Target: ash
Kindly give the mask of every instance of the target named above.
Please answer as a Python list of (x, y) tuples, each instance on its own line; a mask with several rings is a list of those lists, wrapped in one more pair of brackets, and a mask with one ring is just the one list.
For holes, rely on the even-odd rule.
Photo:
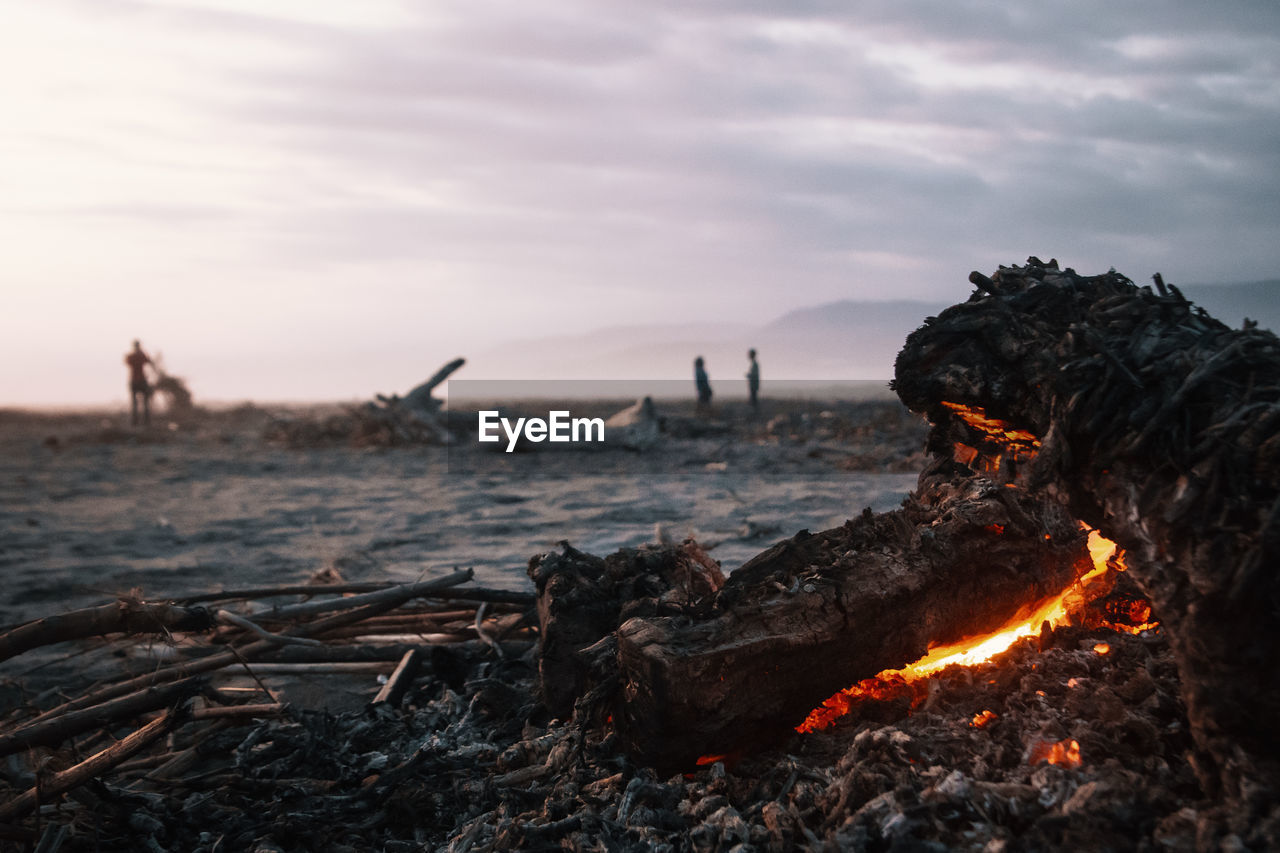
[[(824, 733), (791, 736), (775, 750), (661, 779), (622, 756), (607, 722), (593, 725), (582, 702), (570, 721), (551, 719), (536, 697), (536, 651), (504, 661), (472, 651), (437, 656), (398, 709), (383, 705), (339, 716), (313, 712), (211, 735), (202, 743), (199, 773), (161, 782), (95, 786), (93, 808), (79, 808), (67, 849), (230, 851), (604, 850), (669, 851), (1129, 849), (1190, 850), (1209, 845), (1261, 849), (1276, 839), (1215, 837), (1217, 821), (1185, 757), (1191, 746), (1171, 655), (1162, 637), (1123, 634), (1104, 629), (1064, 628), (1017, 645), (988, 664), (947, 670), (928, 681), (925, 701), (912, 711), (909, 699), (864, 704)], [(1053, 745), (1078, 743), (1078, 762)]]

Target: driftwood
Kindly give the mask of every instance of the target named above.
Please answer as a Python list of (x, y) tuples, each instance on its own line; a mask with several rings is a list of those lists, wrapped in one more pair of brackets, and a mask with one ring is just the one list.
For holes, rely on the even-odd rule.
[[(279, 646), (275, 639), (256, 641), (245, 646), (168, 666), (119, 682), (101, 687), (42, 714), (36, 719), (45, 719), (121, 697), (152, 686), (223, 668), (230, 665), (248, 662)], [(305, 623), (286, 632), (290, 636), (319, 636), (330, 630), (343, 627), (392, 610), (407, 601), (469, 580), (473, 573), (466, 569), (438, 579), (392, 588), (369, 594), (377, 598), (354, 597), (345, 601), (362, 601), (366, 603), (313, 622)]]
[(284, 442), (292, 446), (310, 446), (337, 443), (344, 443), (359, 446), (392, 446), (426, 444), (450, 444), (454, 440), (442, 412), (443, 401), (433, 396), (433, 390), (466, 362), (458, 357), (442, 367), (426, 381), (416, 386), (403, 396), (376, 394), (374, 399), (358, 406), (347, 407), (344, 413), (317, 419), (304, 418), (275, 420), (266, 428), (265, 436), (268, 440)]
[(116, 633), (133, 634), (155, 633), (162, 634), (178, 631), (202, 631), (214, 626), (214, 618), (209, 612), (201, 608), (142, 602), (131, 598), (121, 598), (116, 603), (73, 611), (31, 621), (0, 634), (0, 662), (39, 646)]
[[(370, 590), (362, 594), (264, 610), (275, 633), (238, 613), (221, 610), (214, 615), (224, 626), (212, 635), (205, 630), (212, 618), (200, 607), (205, 643), (188, 633), (177, 650), (191, 659), (97, 688), (0, 732), (0, 757), (22, 754), (34, 764), (42, 763), (40, 748), (70, 745), (77, 752), (86, 752), (125, 726), (146, 724), (136, 733), (72, 770), (51, 776), (41, 775), (37, 786), (23, 794), (13, 778), (0, 781), (0, 806), (8, 818), (18, 818), (38, 804), (55, 802), (61, 794), (101, 775), (145, 772), (149, 781), (177, 783), (198, 764), (203, 753), (194, 746), (232, 726), (245, 726), (262, 719), (287, 720), (297, 714), (267, 685), (272, 676), (307, 676), (309, 680), (337, 675), (391, 673), (386, 684), (366, 706), (381, 716), (394, 712), (419, 673), (427, 672), (460, 690), (463, 661), (528, 653), (532, 645), (513, 629), (526, 622), (533, 596), (481, 589), (471, 591), (472, 598), (495, 598), (472, 607), (459, 597), (434, 597), (471, 578), (470, 570), (429, 581)], [(38, 621), (13, 642), (34, 645), (34, 639), (62, 639), (87, 625), (116, 634), (129, 621), (117, 614), (123, 604), (70, 614), (71, 619)], [(154, 742), (153, 733), (173, 726), (172, 710), (154, 716), (159, 709), (181, 707), (198, 694), (219, 705), (184, 709), (180, 719), (196, 728), (186, 739), (190, 746), (132, 758)], [(387, 635), (386, 642), (369, 642), (367, 634), (427, 625), (458, 631), (448, 634)], [(227, 674), (252, 676), (258, 688), (213, 688), (209, 682)], [(129, 612), (163, 615), (184, 612), (184, 608), (129, 600)], [(365, 642), (350, 645), (341, 637), (349, 631), (359, 632)], [(81, 790), (76, 797), (89, 805), (98, 794)], [(433, 601), (400, 610), (405, 604), (428, 595)], [(218, 643), (242, 642), (248, 643), (219, 650)], [(10, 770), (19, 767), (23, 759), (10, 758)], [(81, 636), (95, 635), (103, 630), (79, 630)], [(228, 596), (213, 594), (207, 600), (227, 600)], [(314, 590), (305, 587), (292, 594), (307, 594)], [(517, 642), (500, 642), (518, 634)]]
[[(1139, 287), (1117, 272), (1088, 277), (1033, 258), (1025, 265), (970, 277), (979, 290), (965, 303), (950, 308), (911, 335), (897, 361), (895, 386), (902, 400), (937, 424), (929, 441), (933, 451), (946, 454), (962, 446), (973, 464), (1014, 485), (1052, 496), (1128, 551), (1131, 573), (1163, 622), (1177, 659), (1201, 783), (1210, 794), (1223, 795), (1250, 821), (1269, 811), (1273, 824), (1280, 821), (1280, 644), (1274, 635), (1280, 595), (1280, 339), (1249, 325), (1235, 331), (1204, 314), (1156, 275), (1155, 288)], [(1011, 443), (1004, 427), (991, 430), (992, 418), (1023, 436)]]
[(0, 735), (0, 756), (10, 755), (37, 746), (51, 746), (86, 732), (116, 724), (152, 710), (166, 707), (200, 692), (205, 683), (200, 678), (191, 678), (179, 682), (148, 688), (123, 697), (87, 708), (32, 722)]
[(48, 801), (78, 786), (118, 765), (163, 736), (171, 730), (177, 718), (173, 712), (167, 712), (160, 717), (150, 722), (118, 742), (70, 768), (53, 774), (50, 778), (7, 802), (0, 805), (0, 821), (10, 820), (22, 816), (38, 807), (42, 801)]

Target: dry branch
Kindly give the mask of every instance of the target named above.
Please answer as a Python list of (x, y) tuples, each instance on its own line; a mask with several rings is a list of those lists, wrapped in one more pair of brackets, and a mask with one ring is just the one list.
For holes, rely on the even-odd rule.
[(234, 626), (246, 630), (263, 639), (281, 645), (292, 645), (321, 646), (325, 644), (317, 640), (300, 637), (272, 634), (250, 620), (244, 617), (225, 610), (219, 610), (216, 615), (217, 621), (221, 623)]
[(132, 733), (120, 741), (79, 763), (63, 771), (55, 773), (46, 780), (6, 803), (0, 805), (0, 822), (21, 817), (37, 807), (42, 802), (47, 802), (99, 775), (103, 774), (167, 734), (175, 725), (177, 718), (174, 712), (170, 711)]
[[(37, 720), (46, 719), (123, 696), (147, 687), (253, 660), (267, 652), (280, 646), (273, 640), (260, 640), (242, 647), (234, 648), (207, 657), (171, 665), (118, 683), (107, 685), (40, 715)], [(469, 580), (474, 573), (469, 569), (431, 581), (401, 586), (379, 591), (375, 600), (359, 596), (342, 600), (355, 609), (346, 610), (320, 620), (295, 627), (284, 633), (290, 636), (313, 636), (383, 614), (414, 598)], [(363, 606), (356, 606), (357, 601), (364, 601)]]
[(256, 620), (282, 621), (314, 616), (341, 610), (348, 610), (369, 605), (376, 605), (391, 601), (392, 609), (409, 600), (430, 594), (436, 595), (450, 587), (469, 581), (474, 576), (472, 570), (459, 571), (442, 578), (391, 587), (359, 595), (334, 599), (308, 602), (258, 611), (252, 614)]
[(181, 699), (197, 694), (204, 685), (203, 679), (191, 678), (170, 684), (146, 688), (115, 700), (50, 717), (44, 717), (0, 735), (0, 756), (13, 754), (35, 746), (53, 746), (67, 739), (86, 732), (119, 724), (146, 712), (172, 705)]
[(405, 653), (383, 687), (378, 692), (370, 704), (386, 703), (393, 706), (398, 705), (405, 691), (416, 675), (420, 665), (420, 653), (415, 649)]
[(164, 604), (150, 604), (127, 598), (123, 598), (112, 604), (78, 610), (39, 619), (16, 627), (0, 635), (0, 662), (39, 646), (116, 633), (133, 634), (165, 634), (175, 631), (200, 631), (212, 628), (215, 624), (212, 617), (205, 609)]
[(370, 592), (395, 586), (393, 582), (367, 582), (363, 583), (319, 584), (313, 583), (281, 586), (259, 587), (215, 591), (174, 597), (174, 603), (181, 605), (189, 605), (205, 602), (235, 600), (248, 600), (297, 595), (337, 595)]

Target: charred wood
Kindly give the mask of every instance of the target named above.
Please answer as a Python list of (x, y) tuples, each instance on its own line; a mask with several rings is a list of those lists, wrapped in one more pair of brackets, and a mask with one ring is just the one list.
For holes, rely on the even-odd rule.
[(664, 770), (689, 769), (700, 755), (741, 754), (786, 736), (815, 707), (839, 688), (923, 657), (931, 643), (951, 642), (997, 629), (1021, 612), (1066, 588), (1091, 566), (1078, 524), (1060, 505), (996, 486), (945, 460), (922, 475), (920, 489), (899, 511), (877, 515), (867, 512), (841, 527), (814, 535), (805, 531), (769, 549), (733, 573), (712, 604), (710, 614), (638, 616), (623, 622), (616, 635), (621, 695), (612, 713), (623, 745), (640, 760)]
[(592, 682), (593, 656), (587, 650), (615, 630), (621, 622), (634, 615), (686, 608), (716, 592), (725, 582), (719, 567), (692, 539), (680, 545), (624, 550), (603, 559), (576, 550), (564, 541), (560, 550), (532, 558), (528, 571), (535, 584), (540, 632), (539, 673), (544, 702), (554, 715), (565, 719)]
[(1208, 316), (1157, 275), (1155, 292), (1115, 272), (1089, 277), (1030, 263), (1024, 267), (1003, 267), (990, 278), (997, 287), (983, 288), (912, 334), (897, 360), (895, 386), (903, 401), (935, 422), (930, 448), (945, 454), (958, 442), (979, 445), (988, 461), (1006, 455), (1007, 447), (978, 435), (948, 403), (980, 408), (990, 416), (1034, 434), (1040, 445), (1029, 464), (1002, 475), (1016, 485), (1052, 496), (1127, 550), (1133, 575), (1167, 629), (1178, 664), (1203, 786), (1254, 814), (1270, 810), (1275, 821), (1280, 787), (1280, 646), (1274, 634), (1280, 603), (1280, 339), (1259, 328), (1232, 329)]

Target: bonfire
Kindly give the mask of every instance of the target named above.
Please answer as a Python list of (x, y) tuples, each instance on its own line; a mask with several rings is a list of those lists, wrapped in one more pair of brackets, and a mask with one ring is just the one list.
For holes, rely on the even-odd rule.
[[(179, 658), (9, 723), (0, 751), (30, 759), (6, 778), (0, 833), (41, 849), (308, 850), (1276, 849), (1280, 844), (1279, 648), (1270, 633), (1280, 592), (1275, 566), (1280, 517), (1280, 340), (1256, 328), (1228, 329), (1160, 280), (1141, 288), (1116, 272), (1090, 277), (1037, 260), (970, 279), (978, 290), (909, 337), (896, 364), (895, 387), (904, 403), (933, 422), (919, 485), (899, 509), (778, 542), (727, 576), (696, 540), (592, 556), (567, 544), (530, 560), (531, 596), (471, 588), (465, 575), (380, 591), (345, 587), (231, 591), (204, 601), (133, 602), (20, 627), (0, 637), (0, 654), (88, 635), (154, 631), (178, 640)], [(270, 700), (270, 684), (211, 690), (199, 673), (240, 666), (250, 673), (363, 655), (399, 661), (369, 707), (338, 716), (290, 709)], [(231, 603), (304, 594), (316, 600), (247, 610)]]

